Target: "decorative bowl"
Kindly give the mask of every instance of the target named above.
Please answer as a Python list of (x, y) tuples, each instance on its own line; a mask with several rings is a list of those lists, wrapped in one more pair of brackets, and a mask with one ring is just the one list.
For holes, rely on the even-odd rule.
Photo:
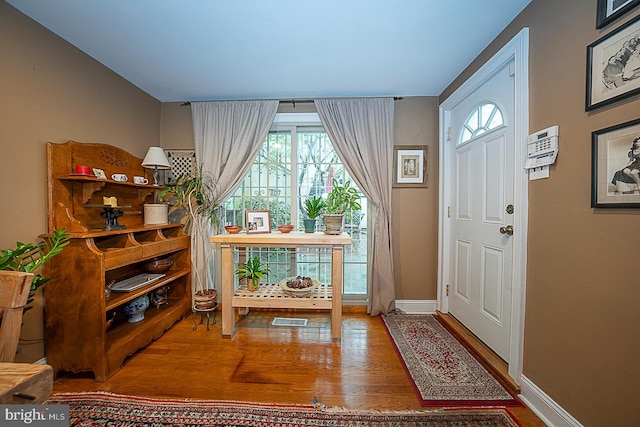
[(242, 230), (242, 226), (228, 225), (224, 227), (226, 231), (231, 234), (235, 234)]
[(146, 263), (142, 266), (145, 271), (149, 273), (163, 273), (167, 271), (173, 265), (173, 260), (169, 258), (163, 259), (155, 259), (150, 261)]
[(293, 225), (289, 224), (284, 224), (286, 225), (282, 225), (278, 226), (278, 230), (283, 233), (288, 233), (292, 231), (294, 227)]
[(128, 316), (128, 323), (135, 323), (143, 320), (145, 311), (149, 308), (150, 302), (148, 296), (144, 294), (124, 305), (123, 308), (124, 313)]
[[(318, 280), (296, 276), (298, 277), (292, 277), (286, 278), (280, 281), (279, 285), (286, 295), (297, 297), (307, 297), (318, 287), (320, 283)], [(295, 287), (290, 284), (293, 282), (297, 282), (299, 287)], [(302, 281), (309, 283), (311, 284), (308, 286), (304, 286)]]

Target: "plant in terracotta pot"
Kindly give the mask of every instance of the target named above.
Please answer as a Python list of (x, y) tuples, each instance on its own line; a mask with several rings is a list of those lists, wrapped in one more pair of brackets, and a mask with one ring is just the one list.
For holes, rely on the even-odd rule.
[(269, 272), (268, 267), (263, 266), (259, 257), (255, 256), (255, 257), (249, 259), (236, 270), (236, 274), (241, 278), (246, 278), (249, 291), (254, 291), (258, 289), (260, 281), (260, 279), (264, 279)]
[(360, 196), (355, 188), (351, 186), (351, 181), (347, 180), (343, 185), (340, 185), (337, 180), (333, 179), (332, 183), (333, 187), (332, 191), (328, 194), (326, 204), (326, 210), (324, 214), (325, 230), (325, 234), (341, 234), (342, 230), (342, 224), (345, 213), (349, 211), (357, 211), (361, 210), (360, 200)]
[(315, 232), (316, 219), (324, 212), (326, 205), (326, 201), (322, 198), (318, 196), (313, 197), (305, 199), (303, 208), (304, 220), (303, 218), (305, 232), (310, 233)]

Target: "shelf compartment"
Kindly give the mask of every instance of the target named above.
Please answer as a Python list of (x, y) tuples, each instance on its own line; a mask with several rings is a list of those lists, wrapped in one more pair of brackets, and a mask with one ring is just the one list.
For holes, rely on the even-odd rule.
[(143, 247), (143, 258), (148, 259), (163, 255), (175, 251), (187, 248), (190, 244), (190, 236), (180, 236), (182, 237), (172, 238), (162, 241), (149, 243), (145, 243)]
[(120, 234), (116, 235), (109, 235), (91, 238), (95, 251), (103, 253), (104, 265), (105, 269), (111, 269), (130, 264), (132, 259), (138, 259), (143, 257), (143, 246), (136, 242), (130, 234)]
[(94, 372), (98, 381), (104, 381), (120, 369), (126, 358), (134, 354), (137, 349), (144, 347), (159, 337), (179, 320), (184, 318), (190, 311), (190, 303), (186, 300), (170, 299), (170, 303), (157, 309), (152, 306), (145, 313), (145, 317), (142, 321), (135, 323), (124, 322), (113, 326), (107, 331), (106, 348), (106, 365), (102, 373)]
[[(106, 301), (105, 310), (108, 313), (114, 310), (118, 310), (123, 305), (130, 301), (155, 289), (167, 285), (172, 286), (172, 283), (178, 279), (189, 274), (188, 269), (174, 272), (169, 271), (166, 276), (150, 284), (130, 292), (112, 292), (112, 297)], [(184, 291), (173, 285), (170, 298), (179, 295), (184, 297)]]

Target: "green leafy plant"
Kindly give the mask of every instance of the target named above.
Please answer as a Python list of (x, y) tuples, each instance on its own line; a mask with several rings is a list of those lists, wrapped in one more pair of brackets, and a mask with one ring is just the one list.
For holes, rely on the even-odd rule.
[[(16, 242), (16, 249), (6, 249), (0, 250), (0, 270), (32, 273), (41, 266), (55, 256), (61, 253), (64, 247), (69, 244), (69, 234), (64, 228), (60, 230), (55, 230), (45, 239), (35, 244), (31, 243)], [(51, 279), (44, 277), (39, 273), (33, 275), (33, 277), (27, 302), (24, 312), (30, 310), (37, 289)]]
[(322, 198), (318, 196), (313, 197), (305, 199), (304, 204), (303, 211), (306, 218), (311, 219), (317, 219), (324, 211), (326, 207), (326, 201)]
[(355, 188), (350, 186), (352, 181), (348, 180), (341, 186), (334, 178), (332, 182), (333, 187), (332, 191), (327, 195), (326, 214), (343, 214), (348, 211), (357, 211), (361, 209), (360, 201), (360, 196)]
[(267, 276), (269, 272), (269, 268), (262, 265), (261, 261), (259, 257), (255, 256), (255, 257), (249, 259), (236, 270), (236, 274), (240, 277), (244, 277), (253, 282), (256, 287), (259, 279), (263, 279)]
[[(207, 219), (213, 224), (219, 223), (217, 213), (219, 205), (216, 200), (216, 192), (217, 182), (211, 175), (203, 170), (203, 165), (199, 165), (193, 173), (180, 175), (173, 184), (160, 192), (160, 196), (164, 201), (166, 198), (171, 205), (185, 209), (191, 221), (197, 217), (202, 217)], [(190, 229), (190, 224), (187, 223), (185, 228)]]

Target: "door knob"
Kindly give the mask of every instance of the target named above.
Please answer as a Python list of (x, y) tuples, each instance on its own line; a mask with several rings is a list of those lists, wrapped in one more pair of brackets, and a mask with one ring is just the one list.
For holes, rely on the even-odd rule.
[(505, 234), (510, 236), (513, 235), (513, 227), (512, 225), (508, 225), (500, 228), (499, 230), (501, 234)]

